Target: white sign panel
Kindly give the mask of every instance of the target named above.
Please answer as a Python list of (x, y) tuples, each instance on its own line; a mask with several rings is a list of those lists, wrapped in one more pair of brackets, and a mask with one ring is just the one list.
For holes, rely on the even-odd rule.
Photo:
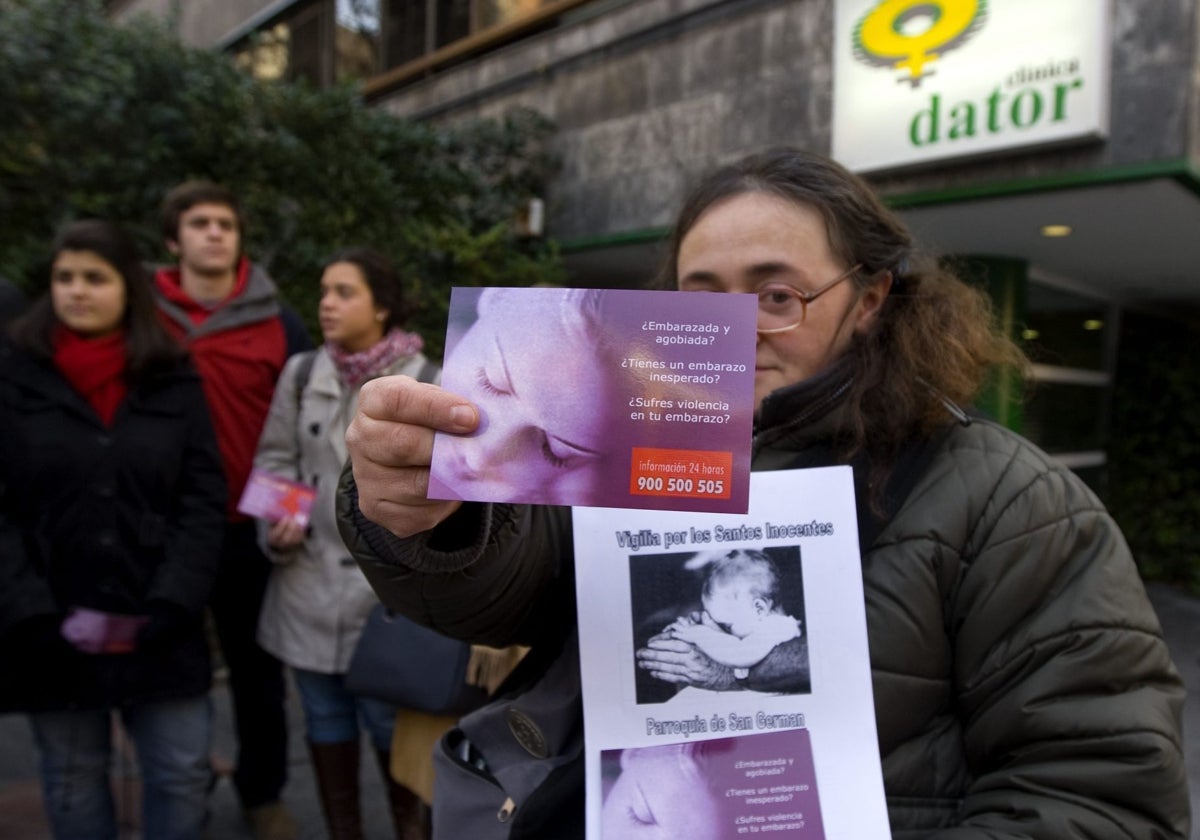
[(1105, 136), (1108, 128), (1110, 0), (836, 0), (832, 156), (854, 171), (881, 170), (946, 159)]
[(848, 467), (752, 473), (748, 515), (576, 507), (573, 512), (585, 736), (588, 840), (627, 840), (646, 837), (686, 840), (729, 840), (744, 834), (767, 833), (782, 840), (883, 840), (890, 837), (876, 731), (852, 472)]

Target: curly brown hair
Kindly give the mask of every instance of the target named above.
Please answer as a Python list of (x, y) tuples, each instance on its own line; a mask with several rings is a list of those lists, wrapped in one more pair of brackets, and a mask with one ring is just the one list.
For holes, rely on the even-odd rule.
[(852, 279), (861, 292), (877, 281), (884, 272), (890, 272), (894, 284), (871, 330), (854, 338), (844, 357), (852, 377), (848, 398), (850, 423), (847, 455), (864, 450), (878, 463), (890, 462), (905, 440), (946, 424), (946, 401), (966, 406), (977, 397), (989, 372), (997, 368), (1024, 371), (1027, 361), (1018, 346), (1000, 331), (987, 293), (961, 280), (950, 268), (919, 252), (908, 229), (863, 180), (829, 158), (807, 150), (783, 147), (756, 153), (708, 174), (689, 194), (676, 221), (658, 284), (665, 288), (677, 287), (676, 263), (682, 240), (710, 206), (731, 196), (753, 192), (766, 193), (817, 211), (824, 221), (832, 252), (847, 265), (863, 265)]

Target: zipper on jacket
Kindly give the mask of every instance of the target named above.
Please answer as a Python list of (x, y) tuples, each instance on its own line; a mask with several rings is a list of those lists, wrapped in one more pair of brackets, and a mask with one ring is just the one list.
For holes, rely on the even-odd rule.
[[(503, 792), (499, 782), (491, 772), (487, 765), (486, 761), (470, 741), (465, 737), (451, 748), (451, 756), (455, 763), (468, 772), (479, 777)], [(507, 796), (495, 815), (499, 823), (506, 823), (510, 821), (517, 807), (515, 802), (511, 797)]]
[(516, 804), (510, 796), (505, 801), (497, 813), (497, 820), (502, 823), (507, 823), (511, 818), (516, 809)]

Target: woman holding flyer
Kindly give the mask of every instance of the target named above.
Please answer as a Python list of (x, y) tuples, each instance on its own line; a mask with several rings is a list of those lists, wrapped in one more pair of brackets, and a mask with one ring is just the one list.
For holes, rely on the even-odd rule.
[(423, 339), (402, 329), (412, 310), (399, 278), (387, 257), (367, 248), (351, 248), (334, 255), (325, 265), (320, 283), (319, 321), (325, 341), (320, 349), (291, 358), (282, 372), (254, 459), (255, 470), (303, 483), (316, 490), (309, 523), (284, 514), (259, 527), (274, 565), (259, 620), (259, 644), (291, 667), (304, 710), (309, 745), (327, 824), (334, 840), (362, 837), (358, 782), (361, 722), (374, 745), (387, 786), (398, 838), (419, 838), (426, 834), (427, 811), (414, 792), (394, 782), (388, 770), (396, 709), (386, 703), (352, 694), (344, 686), (344, 675), (368, 614), (378, 599), (341, 541), (334, 518), (334, 491), (346, 456), (344, 436), (363, 383), (383, 375), (403, 375), (425, 381), (436, 381), (439, 369), (422, 354)]
[[(1190, 819), (1179, 724), (1184, 691), (1122, 534), (1096, 497), (1076, 476), (1005, 427), (965, 413), (991, 368), (1021, 366), (1021, 353), (995, 329), (986, 297), (918, 251), (908, 231), (861, 179), (819, 154), (776, 148), (709, 174), (689, 195), (675, 227), (663, 280), (682, 291), (758, 295), (753, 469), (763, 471), (851, 464), (858, 498), (860, 545), (877, 730), (892, 835), (897, 838), (1186, 837)], [(364, 392), (347, 440), (354, 466), (343, 495), (342, 534), (386, 603), (455, 636), (498, 643), (524, 639), (545, 652), (573, 627), (571, 512), (560, 508), (437, 501), (424, 497), (434, 431), (469, 434), (478, 422), (475, 407), (458, 395), (400, 380), (383, 380)], [(662, 680), (716, 690), (762, 689), (788, 680), (787, 641), (741, 675), (681, 639), (660, 638), (637, 653), (639, 664)], [(516, 802), (511, 837), (527, 819), (559, 828), (540, 837), (579, 836), (583, 809), (565, 794)], [(503, 755), (480, 747), (478, 760), (496, 776)]]
[(184, 353), (160, 327), (139, 256), (131, 240), (116, 226), (99, 220), (68, 224), (55, 241), (48, 293), (10, 327), (11, 343), (0, 343), (0, 671), (4, 676), (0, 709), (28, 711), (39, 751), (45, 808), (56, 838), (116, 837), (117, 827), (110, 780), (112, 713), (117, 712), (136, 746), (141, 773), (145, 837), (201, 838), (210, 783), (211, 667), (202, 616), (216, 573), (225, 499), (225, 484), (200, 383)]

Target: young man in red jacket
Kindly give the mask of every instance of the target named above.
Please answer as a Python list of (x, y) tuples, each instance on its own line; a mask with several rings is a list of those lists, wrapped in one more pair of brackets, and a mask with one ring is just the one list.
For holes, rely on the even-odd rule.
[(235, 510), (246, 482), (277, 379), (287, 357), (312, 346), (299, 316), (279, 301), (278, 290), (262, 268), (253, 264), (241, 253), (242, 221), (239, 203), (229, 189), (207, 182), (187, 182), (168, 192), (162, 207), (163, 233), (169, 250), (178, 258), (178, 266), (159, 269), (153, 278), (159, 311), (167, 328), (188, 346), (201, 378), (216, 434), (228, 486), (228, 505), (221, 564), (210, 606), (223, 655), (229, 671), (238, 742), (238, 757), (233, 780), (244, 810), (256, 836), (265, 840), (289, 840), (296, 836), (295, 824), (279, 798), (286, 779), (287, 729), (285, 715), (285, 687), (281, 663), (256, 643), (257, 620), (271, 565), (257, 545), (254, 521)]

